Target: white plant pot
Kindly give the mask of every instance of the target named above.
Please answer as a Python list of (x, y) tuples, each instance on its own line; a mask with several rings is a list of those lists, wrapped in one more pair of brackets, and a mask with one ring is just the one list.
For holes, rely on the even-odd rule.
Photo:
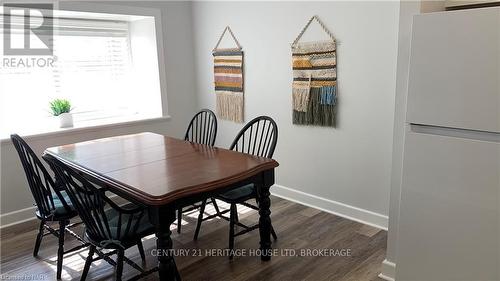
[(59, 115), (60, 128), (64, 128), (73, 127), (73, 118), (71, 113), (63, 113)]

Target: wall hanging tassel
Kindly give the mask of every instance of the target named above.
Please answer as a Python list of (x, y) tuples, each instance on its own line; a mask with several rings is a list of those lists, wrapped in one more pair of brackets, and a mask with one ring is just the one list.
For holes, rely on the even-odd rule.
[[(243, 122), (244, 107), (243, 86), (243, 53), (242, 48), (231, 30), (229, 26), (227, 26), (221, 35), (213, 51), (214, 61), (214, 79), (216, 98), (216, 111), (218, 116), (223, 119), (241, 123)], [(236, 48), (218, 48), (225, 34), (227, 30), (238, 47)]]
[[(337, 97), (336, 46), (336, 40), (332, 34), (321, 21), (317, 16), (312, 16), (300, 33), (291, 45), (292, 53), (292, 58), (293, 80), (292, 86), (293, 124), (307, 125), (335, 126), (336, 101)], [(327, 41), (320, 41), (303, 43), (299, 43), (300, 39), (313, 20), (316, 20), (331, 39)]]

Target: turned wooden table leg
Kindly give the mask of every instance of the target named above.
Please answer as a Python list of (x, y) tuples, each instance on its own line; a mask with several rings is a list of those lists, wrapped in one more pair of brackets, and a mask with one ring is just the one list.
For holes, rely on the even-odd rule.
[(266, 261), (271, 260), (271, 222), (270, 213), (271, 215), (270, 207), (271, 203), (270, 198), (270, 193), (269, 189), (274, 183), (274, 170), (270, 170), (263, 173), (263, 179), (261, 183), (256, 184), (259, 203), (259, 216), (260, 214), (259, 223), (260, 244), (261, 254), (261, 260)]
[(164, 281), (180, 281), (180, 277), (171, 251), (172, 249), (172, 244), (170, 226), (176, 219), (175, 209), (167, 208), (155, 208), (150, 214), (152, 218), (151, 222), (155, 225), (156, 229), (157, 245), (157, 254), (159, 273), (159, 280)]

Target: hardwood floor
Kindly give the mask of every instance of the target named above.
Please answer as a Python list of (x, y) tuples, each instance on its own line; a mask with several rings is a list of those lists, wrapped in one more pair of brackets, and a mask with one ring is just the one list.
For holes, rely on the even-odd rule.
[[(182, 234), (178, 234), (172, 225), (172, 237), (176, 254), (176, 262), (183, 280), (343, 280), (347, 281), (380, 280), (378, 276), (386, 250), (386, 232), (321, 211), (272, 196), (272, 223), (278, 235), (278, 240), (272, 244), (277, 253), (270, 262), (261, 262), (259, 257), (255, 256), (259, 240), (258, 230), (236, 238), (235, 246), (240, 252), (241, 256), (236, 256), (232, 262), (225, 256), (218, 255), (217, 250), (223, 251), (228, 245), (228, 221), (216, 219), (203, 223), (198, 241), (192, 241), (197, 215), (196, 211), (184, 216)], [(38, 257), (34, 258), (32, 254), (37, 226), (37, 222), (33, 221), (2, 230), (0, 234), (1, 244), (1, 279), (19, 277), (23, 280), (55, 280), (57, 241), (52, 235), (44, 237)], [(87, 248), (78, 252), (66, 255), (64, 260), (62, 280), (78, 280), (87, 254)], [(101, 260), (92, 264), (87, 280), (113, 280), (113, 267)], [(147, 255), (146, 267), (152, 267), (157, 263), (154, 255), (155, 236), (146, 238), (143, 242)], [(257, 222), (258, 216), (255, 211), (238, 206), (240, 222), (251, 224)], [(136, 247), (127, 250), (126, 255), (140, 265), (142, 264)], [(124, 265), (124, 276), (128, 278), (138, 273), (132, 267)], [(66, 246), (76, 245), (75, 239), (67, 239)], [(143, 280), (157, 280), (157, 275), (153, 274)], [(213, 212), (212, 206), (208, 204), (206, 212)], [(294, 250), (296, 255), (291, 255)]]

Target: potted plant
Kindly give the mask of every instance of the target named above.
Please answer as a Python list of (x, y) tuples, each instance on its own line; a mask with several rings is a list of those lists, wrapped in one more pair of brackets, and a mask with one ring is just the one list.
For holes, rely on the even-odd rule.
[(51, 111), (54, 116), (58, 116), (60, 123), (60, 127), (63, 128), (72, 127), (73, 125), (73, 120), (71, 112), (70, 114), (71, 109), (72, 111), (71, 104), (68, 100), (64, 99), (56, 99), (51, 102), (50, 103), (50, 107)]

